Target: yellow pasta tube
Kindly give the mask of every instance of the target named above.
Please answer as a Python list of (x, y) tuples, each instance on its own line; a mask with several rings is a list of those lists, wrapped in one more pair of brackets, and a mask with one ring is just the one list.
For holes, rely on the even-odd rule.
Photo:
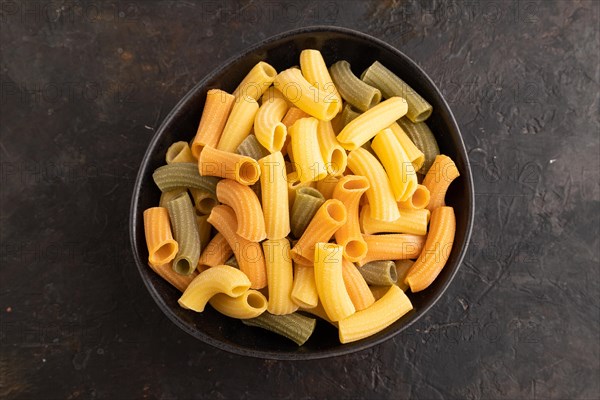
[(384, 296), (378, 300), (371, 306), (339, 321), (339, 339), (341, 343), (347, 343), (359, 340), (370, 336), (381, 331), (395, 322), (408, 312), (413, 309), (411, 302), (401, 289), (394, 285), (392, 285)]
[(293, 285), (293, 271), (292, 260), (290, 254), (290, 245), (288, 239), (284, 238), (275, 240), (267, 240), (262, 244), (264, 252), (267, 272), (268, 288), (268, 312), (275, 315), (283, 315), (292, 313), (298, 309), (298, 305), (294, 303), (291, 296)]
[(194, 163), (198, 160), (193, 156), (189, 146), (187, 142), (183, 141), (179, 141), (172, 144), (168, 149), (166, 155), (166, 160), (167, 164), (175, 163), (179, 162), (190, 163)]
[(344, 148), (348, 150), (353, 150), (361, 146), (372, 138), (379, 132), (389, 126), (398, 119), (407, 113), (407, 105), (406, 100), (400, 97), (392, 97), (376, 105), (360, 115), (346, 125), (336, 138)]
[(196, 277), (189, 285), (177, 302), (184, 308), (199, 312), (202, 312), (211, 297), (218, 293), (223, 293), (229, 296), (234, 297), (240, 296), (250, 288), (250, 281), (246, 275), (241, 271), (235, 268), (225, 265), (219, 265), (203, 272)]
[(206, 100), (203, 111), (196, 135), (191, 145), (191, 152), (196, 159), (199, 157), (202, 150), (205, 146), (216, 147), (218, 143), (232, 108), (235, 98), (231, 95), (219, 89), (212, 89), (207, 92)]
[(208, 221), (225, 237), (233, 251), (241, 271), (245, 273), (250, 280), (252, 289), (260, 289), (267, 285), (266, 269), (264, 256), (261, 247), (259, 243), (249, 241), (237, 234), (238, 224), (235, 213), (231, 207), (224, 205), (220, 205), (213, 208), (209, 217)]
[(371, 143), (371, 148), (374, 150), (384, 167), (391, 184), (392, 189), (396, 201), (404, 201), (412, 196), (418, 185), (416, 172), (413, 165), (405, 153), (403, 148), (395, 136), (391, 129), (385, 129), (377, 134)]
[(311, 49), (304, 49), (300, 55), (300, 66), (302, 74), (310, 84), (322, 91), (325, 95), (325, 101), (330, 102), (334, 101), (338, 103), (338, 113), (341, 109), (342, 103), (342, 98), (334, 84), (321, 53), (319, 50)]
[(359, 202), (361, 197), (370, 187), (369, 181), (364, 176), (348, 175), (340, 179), (333, 192), (333, 198), (338, 200), (345, 205), (347, 213), (347, 222), (335, 232), (336, 244), (343, 246), (344, 257), (352, 262), (358, 261), (365, 257), (367, 250), (367, 245), (362, 236), (359, 221)]
[(413, 259), (420, 255), (425, 243), (425, 236), (406, 234), (381, 234), (377, 235), (362, 235), (367, 244), (368, 250), (367, 255), (357, 263), (361, 266), (371, 261), (386, 260)]
[(426, 208), (432, 211), (437, 208), (445, 206), (445, 196), (451, 182), (460, 175), (456, 166), (450, 157), (443, 155), (437, 155), (431, 167), (427, 173), (422, 184), (430, 191), (430, 200)]
[(340, 175), (345, 171), (347, 164), (347, 153), (337, 140), (330, 121), (318, 121), (317, 134), (321, 154), (326, 166), (327, 172), (330, 175), (336, 176)]
[(401, 217), (394, 221), (384, 221), (376, 220), (371, 217), (370, 205), (365, 205), (360, 212), (360, 224), (363, 233), (367, 234), (386, 233), (404, 233), (418, 235), (427, 235), (427, 225), (429, 221), (430, 211), (426, 209), (418, 209), (420, 210), (410, 209), (402, 210)]
[(179, 249), (178, 244), (174, 239), (172, 234), (169, 215), (167, 209), (163, 207), (153, 207), (145, 210), (143, 214), (145, 235), (149, 256), (148, 260), (151, 265), (157, 266), (167, 264), (174, 259)]
[(328, 175), (323, 179), (317, 182), (315, 186), (317, 190), (321, 193), (326, 200), (333, 198), (333, 192), (339, 181), (339, 177), (331, 176), (333, 175)]
[(262, 203), (265, 222), (266, 233), (268, 239), (281, 239), (286, 237), (290, 232), (288, 193), (288, 185), (286, 179), (285, 163), (281, 152), (276, 152), (259, 160), (262, 177), (260, 181), (262, 197)]
[(328, 317), (332, 321), (339, 321), (344, 319), (355, 313), (355, 308), (346, 289), (343, 278), (342, 269), (342, 259), (343, 249), (339, 245), (320, 242), (316, 244), (314, 251), (314, 270), (316, 286), (320, 301)]
[(327, 169), (319, 147), (319, 140), (317, 134), (317, 130), (318, 120), (313, 117), (300, 119), (290, 127), (289, 132), (291, 136), (291, 141), (294, 161), (300, 182), (318, 181), (324, 178), (327, 174)]
[(288, 106), (286, 101), (275, 97), (273, 100), (262, 104), (256, 114), (254, 124), (254, 130), (257, 140), (270, 152), (281, 151), (287, 136), (287, 127), (282, 123), (282, 119), (286, 113)]
[(405, 201), (398, 202), (398, 205), (401, 210), (406, 209), (421, 209), (426, 208), (429, 203), (430, 199), (430, 194), (429, 190), (425, 185), (419, 184), (416, 189), (412, 196)]
[(304, 309), (309, 309), (317, 306), (318, 302), (318, 297), (313, 266), (305, 266), (296, 264), (294, 266), (295, 272), (291, 297), (295, 304)]
[[(338, 323), (330, 320), (321, 303), (319, 302), (316, 307), (306, 308), (302, 308), (301, 310), (305, 312), (313, 315), (327, 322), (337, 328), (338, 327)], [(310, 269), (314, 276), (314, 269), (311, 267)]]
[(342, 263), (342, 274), (345, 286), (349, 296), (355, 308), (357, 312), (368, 307), (376, 301), (367, 283), (364, 278), (355, 266), (349, 261), (343, 258)]
[(198, 274), (195, 270), (191, 275), (183, 275), (176, 272), (172, 269), (172, 263), (168, 263), (160, 265), (153, 265), (149, 263), (150, 268), (156, 273), (173, 286), (182, 292), (186, 289), (191, 282)]
[(220, 150), (210, 147), (205, 147), (200, 156), (198, 162), (199, 172), (201, 176), (215, 176), (225, 178), (232, 179), (244, 185), (251, 185), (257, 182), (260, 176), (260, 169), (256, 160), (249, 157), (225, 151)]
[(236, 98), (240, 98), (247, 96), (257, 101), (269, 87), (275, 78), (277, 74), (276, 70), (269, 64), (263, 61), (260, 61), (254, 66), (238, 86), (233, 94)]
[(219, 312), (232, 318), (241, 319), (247, 319), (254, 318), (262, 314), (267, 308), (267, 298), (261, 293), (259, 291), (250, 289), (246, 291), (241, 295), (237, 297), (232, 297), (222, 293), (217, 293), (209, 300), (209, 304)]
[[(290, 208), (292, 207), (294, 202), (297, 190), (303, 187), (315, 187), (318, 183), (311, 181), (305, 182), (301, 182), (296, 171), (290, 173), (286, 176), (288, 188), (288, 203)], [(323, 181), (318, 181), (321, 182)]]
[(216, 191), (217, 197), (220, 202), (229, 206), (234, 210), (238, 224), (237, 234), (246, 239), (253, 242), (258, 242), (266, 239), (266, 234), (263, 211), (259, 199), (253, 190), (249, 187), (232, 180), (226, 179), (222, 179), (217, 185)]
[(456, 223), (454, 211), (452, 207), (441, 206), (433, 210), (431, 218), (430, 229), (424, 249), (409, 271), (405, 281), (410, 287), (412, 292), (417, 292), (426, 289), (435, 279), (439, 274), (445, 265), (450, 255), (452, 249), (456, 228)]
[(270, 86), (263, 94), (261, 98), (261, 104), (264, 104), (268, 102), (272, 102), (276, 99), (280, 99), (285, 100), (289, 107), (290, 104), (282, 93), (273, 86)]
[(217, 233), (204, 248), (199, 260), (199, 264), (198, 271), (200, 272), (201, 266), (205, 266), (212, 267), (224, 264), (233, 255), (233, 251), (226, 237), (218, 231)]
[[(347, 219), (346, 207), (338, 200), (334, 199), (330, 199), (323, 204), (316, 213), (301, 237), (292, 250), (292, 256), (293, 260), (302, 265), (313, 265), (316, 243), (321, 242), (327, 243), (334, 234), (336, 230), (346, 223)], [(340, 245), (341, 253), (343, 253), (343, 247)]]
[(403, 129), (399, 125), (396, 121), (389, 126), (392, 131), (403, 148), (408, 158), (413, 164), (415, 171), (419, 171), (423, 165), (425, 158), (424, 154), (412, 141)]
[(247, 96), (236, 99), (216, 149), (233, 153), (242, 142), (251, 132), (255, 117), (259, 107), (257, 101), (250, 97)]
[(339, 103), (333, 99), (330, 102), (326, 94), (310, 84), (304, 77), (299, 69), (294, 68), (290, 68), (279, 73), (274, 80), (275, 87), (282, 92), (285, 97), (294, 105), (312, 116), (322, 120), (330, 120), (339, 112)]
[(400, 214), (397, 203), (394, 196), (390, 182), (386, 174), (384, 169), (377, 159), (367, 150), (363, 148), (358, 148), (349, 153), (348, 158), (348, 167), (352, 170), (354, 174), (364, 176), (370, 181), (370, 187), (366, 192), (366, 196), (371, 207), (371, 216), (375, 219), (386, 221), (393, 221), (399, 218)]

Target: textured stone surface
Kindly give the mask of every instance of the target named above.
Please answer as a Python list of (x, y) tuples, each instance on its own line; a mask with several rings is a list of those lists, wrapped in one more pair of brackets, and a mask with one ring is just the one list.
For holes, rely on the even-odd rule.
[[(0, 398), (147, 398), (151, 399), (236, 398), (596, 399), (600, 397), (599, 374), (599, 129), (599, 2), (584, 1), (424, 2), (379, 1), (237, 2), (230, 1), (182, 2), (136, 0), (127, 2), (1, 1), (1, 185)], [(133, 265), (127, 230), (130, 196), (137, 168), (153, 132), (180, 97), (213, 68), (252, 43), (288, 29), (315, 24), (330, 24), (360, 29), (392, 44), (417, 61), (443, 90), (462, 129), (474, 170), (477, 212), (471, 247), (453, 285), (426, 317), (394, 339), (373, 349), (336, 359), (294, 363), (245, 358), (218, 351), (193, 339), (170, 323), (150, 298)]]

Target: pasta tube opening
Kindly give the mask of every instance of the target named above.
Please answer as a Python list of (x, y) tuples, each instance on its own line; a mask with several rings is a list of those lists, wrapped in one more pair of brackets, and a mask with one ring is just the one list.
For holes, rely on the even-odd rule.
[(366, 243), (362, 240), (351, 240), (346, 243), (344, 247), (344, 254), (352, 259), (358, 259), (363, 258), (366, 254), (368, 249)]
[(184, 141), (180, 141), (172, 144), (168, 149), (166, 155), (166, 160), (167, 164), (175, 163), (180, 162), (189, 162), (193, 163), (197, 161), (193, 156), (188, 143)]
[(260, 173), (258, 163), (254, 160), (244, 160), (238, 165), (237, 175), (239, 182), (246, 185), (250, 185), (255, 183), (259, 179)]
[(344, 205), (340, 202), (331, 202), (327, 205), (326, 210), (327, 214), (336, 222), (342, 224), (346, 221), (347, 216), (346, 215), (346, 209)]
[(267, 306), (267, 302), (265, 297), (264, 296), (259, 293), (261, 292), (248, 291), (246, 295), (245, 294), (245, 299), (248, 305), (253, 308), (259, 310), (265, 310)]

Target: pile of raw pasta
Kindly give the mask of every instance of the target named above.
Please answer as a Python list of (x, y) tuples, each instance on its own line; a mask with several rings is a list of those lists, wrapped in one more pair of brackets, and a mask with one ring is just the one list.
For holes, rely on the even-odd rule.
[(459, 173), (452, 159), (440, 154), (435, 138), (425, 122), (433, 110), (430, 104), (381, 63), (375, 62), (358, 78), (347, 61), (339, 61), (328, 67), (318, 50), (303, 50), (300, 56), (300, 66), (278, 72), (266, 62), (258, 62), (232, 94), (216, 89), (208, 91), (197, 133), (191, 142), (173, 142), (166, 154), (166, 164), (155, 171), (152, 177), (162, 193), (159, 206), (144, 210), (144, 221), (150, 268), (182, 292), (180, 306), (201, 313), (208, 304), (219, 312), (250, 325), (276, 332), (302, 345), (312, 334), (318, 317), (337, 326), (341, 343), (359, 340), (383, 330), (414, 308), (404, 291), (418, 292), (427, 288), (440, 273), (449, 256), (455, 233), (454, 208), (445, 206), (444, 197), (449, 186)]

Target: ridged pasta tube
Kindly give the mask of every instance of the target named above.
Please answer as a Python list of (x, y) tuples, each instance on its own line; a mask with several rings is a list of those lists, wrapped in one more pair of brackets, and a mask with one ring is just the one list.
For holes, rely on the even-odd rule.
[(300, 238), (317, 211), (325, 201), (323, 195), (317, 190), (311, 187), (302, 187), (297, 189), (293, 206), (291, 212), (291, 232), (295, 238)]
[(316, 320), (313, 318), (306, 317), (298, 313), (289, 314), (277, 316), (264, 311), (264, 313), (255, 318), (241, 320), (245, 325), (262, 328), (285, 337), (293, 341), (299, 346), (303, 345), (309, 338), (312, 334), (316, 325)]
[(175, 239), (179, 245), (179, 249), (176, 256), (173, 260), (173, 269), (178, 273), (185, 275), (191, 274), (196, 268), (199, 258), (201, 249), (201, 245), (195, 219), (195, 212), (188, 194), (184, 193), (167, 203), (167, 207), (174, 234)]
[(298, 305), (293, 302), (291, 297), (293, 285), (293, 271), (292, 260), (290, 254), (290, 244), (288, 240), (284, 238), (275, 240), (267, 240), (262, 243), (267, 271), (268, 287), (268, 305), (267, 309), (269, 313), (276, 315), (290, 314), (298, 309)]
[(382, 221), (371, 218), (370, 205), (365, 205), (362, 209), (360, 215), (360, 224), (363, 233), (367, 234), (386, 233), (404, 233), (418, 235), (427, 235), (427, 226), (430, 216), (430, 211), (426, 209), (413, 210), (411, 209), (402, 210), (401, 216), (396, 221)]
[(162, 192), (183, 188), (194, 188), (201, 189), (214, 194), (216, 200), (215, 190), (218, 179), (211, 176), (200, 176), (197, 165), (193, 163), (175, 163), (159, 167), (155, 170), (152, 176), (155, 183)]
[(241, 98), (247, 96), (257, 101), (269, 87), (277, 75), (277, 71), (269, 64), (263, 61), (259, 61), (248, 73), (232, 94), (237, 98)]
[(338, 142), (330, 121), (318, 121), (317, 130), (317, 135), (321, 154), (328, 174), (335, 176), (341, 175), (345, 170), (347, 166), (347, 154), (344, 148)]
[(201, 151), (205, 146), (216, 147), (223, 131), (235, 100), (234, 96), (219, 89), (212, 89), (207, 92), (206, 99), (200, 122), (194, 139), (191, 146), (191, 152), (196, 159), (199, 158)]
[(375, 105), (380, 102), (382, 96), (380, 90), (362, 81), (352, 72), (350, 64), (346, 60), (341, 60), (331, 65), (330, 70), (331, 76), (343, 99), (350, 104), (361, 111), (366, 111)]
[(318, 181), (327, 176), (327, 169), (320, 150), (317, 128), (318, 121), (315, 117), (298, 119), (289, 129), (289, 133), (291, 136), (291, 141), (294, 161), (300, 182)]
[(174, 240), (171, 229), (169, 215), (167, 209), (162, 207), (153, 207), (145, 210), (143, 214), (145, 235), (149, 256), (148, 260), (151, 266), (155, 266), (167, 264), (174, 259), (177, 254), (179, 247), (178, 243)]
[(261, 105), (256, 114), (254, 124), (254, 130), (257, 140), (270, 152), (281, 151), (287, 136), (287, 129), (282, 120), (286, 113), (288, 108), (286, 100), (276, 98), (271, 101)]
[(340, 110), (342, 103), (341, 96), (337, 90), (330, 75), (320, 50), (310, 49), (304, 49), (300, 55), (300, 63), (301, 71), (303, 75), (309, 83), (325, 93), (325, 101), (337, 101)]
[(368, 180), (365, 176), (351, 175), (345, 175), (337, 184), (333, 192), (333, 198), (340, 201), (345, 205), (347, 213), (347, 222), (335, 232), (336, 243), (343, 246), (345, 258), (352, 262), (358, 261), (366, 255), (367, 251), (367, 245), (362, 236), (359, 221), (359, 203), (362, 195), (369, 189), (370, 185)]
[(338, 245), (320, 242), (316, 244), (314, 251), (314, 269), (316, 285), (320, 301), (328, 316), (331, 321), (339, 321), (351, 315), (355, 312), (355, 308), (349, 296), (344, 283), (342, 272), (342, 267), (343, 247)]
[(230, 179), (223, 179), (217, 185), (216, 191), (218, 200), (222, 203), (231, 207), (234, 211), (236, 215), (238, 227), (236, 233), (247, 240), (255, 242), (260, 242), (266, 238), (266, 232), (263, 211), (259, 200), (253, 190), (248, 187)]
[(408, 118), (402, 117), (397, 122), (399, 126), (407, 135), (415, 145), (424, 155), (424, 160), (422, 166), (416, 171), (421, 174), (426, 174), (433, 163), (436, 156), (440, 154), (439, 146), (433, 134), (425, 122), (412, 123)]
[(262, 200), (262, 204), (265, 221), (265, 226), (268, 239), (281, 239), (287, 236), (290, 230), (288, 194), (288, 187), (286, 179), (285, 161), (281, 152), (275, 152), (263, 158), (258, 161), (262, 174), (261, 184)]
[(460, 174), (454, 162), (450, 157), (443, 155), (438, 155), (435, 160), (424, 179), (423, 184), (430, 191), (430, 199), (426, 209), (433, 210), (439, 207), (445, 206), (445, 195), (450, 185)]
[(342, 273), (345, 286), (352, 302), (357, 312), (368, 307), (376, 301), (367, 283), (355, 265), (346, 259), (342, 259)]
[(189, 146), (187, 142), (183, 141), (179, 141), (174, 143), (168, 148), (165, 159), (167, 164), (183, 162), (192, 163), (196, 162), (196, 158), (193, 156)]
[(425, 244), (425, 236), (406, 234), (380, 234), (376, 235), (363, 235), (368, 247), (367, 255), (362, 260), (357, 263), (361, 266), (371, 261), (384, 260), (394, 260), (415, 258), (419, 256)]
[(245, 96), (240, 98), (236, 99), (228, 119), (218, 143), (217, 149), (233, 153), (242, 142), (251, 132), (255, 117), (259, 107), (255, 99)]
[(369, 285), (383, 285), (387, 286), (395, 284), (397, 281), (396, 267), (394, 261), (387, 261), (381, 260), (379, 261), (373, 261), (363, 265), (358, 269), (361, 274)]
[(200, 156), (198, 164), (199, 173), (203, 176), (211, 176), (232, 179), (244, 185), (251, 185), (257, 182), (260, 176), (260, 169), (256, 160), (245, 156), (209, 147), (205, 147)]
[(267, 309), (267, 300), (263, 294), (256, 290), (251, 289), (246, 291), (241, 295), (237, 297), (232, 297), (222, 293), (217, 293), (209, 300), (209, 304), (219, 312), (232, 318), (243, 319), (255, 318), (262, 314)]

